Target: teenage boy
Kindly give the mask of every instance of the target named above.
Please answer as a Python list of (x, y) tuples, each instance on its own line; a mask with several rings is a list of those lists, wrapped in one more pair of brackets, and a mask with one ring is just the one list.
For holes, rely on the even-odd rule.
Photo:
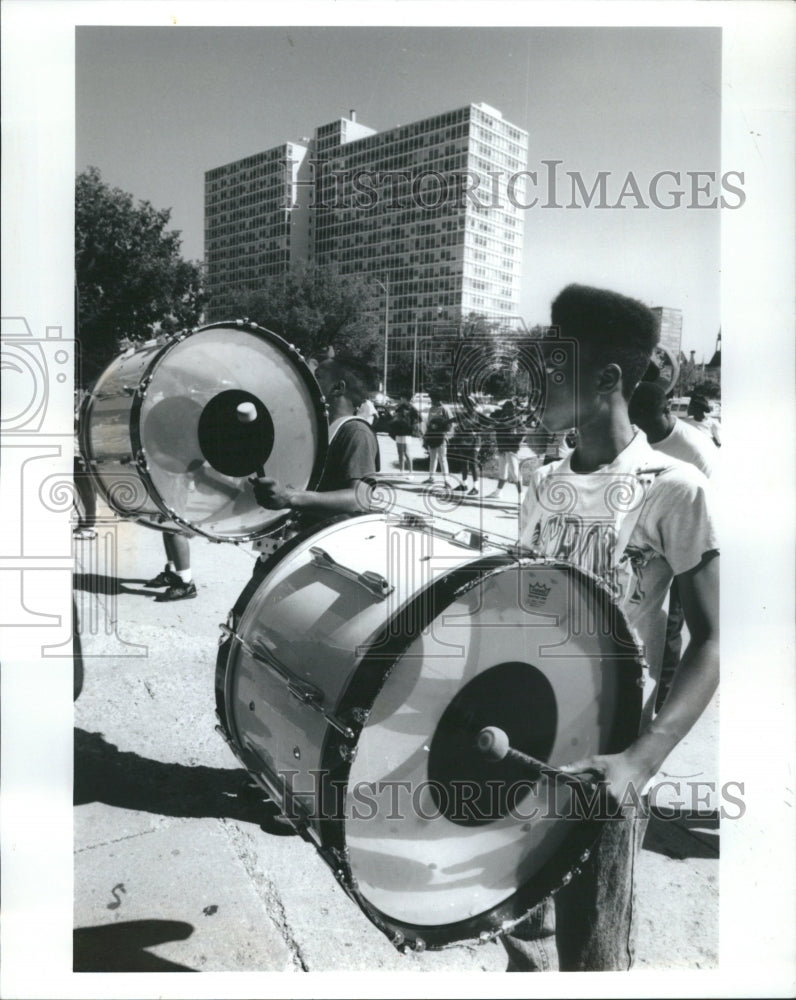
[[(552, 303), (552, 323), (560, 335), (541, 342), (548, 379), (543, 424), (550, 433), (578, 427), (577, 445), (570, 456), (535, 471), (520, 510), (520, 545), (538, 554), (566, 561), (600, 577), (610, 589), (644, 649), (649, 669), (638, 736), (623, 752), (571, 762), (565, 769), (597, 781), (619, 818), (607, 820), (583, 873), (538, 907), (503, 940), (510, 957), (509, 971), (547, 970), (592, 971), (628, 969), (633, 962), (635, 909), (633, 905), (635, 863), (647, 823), (642, 793), (676, 745), (689, 732), (711, 700), (719, 681), (719, 560), (710, 482), (695, 468), (652, 450), (643, 434), (631, 426), (627, 403), (646, 369), (658, 338), (655, 316), (645, 305), (612, 292), (571, 284)], [(676, 577), (690, 639), (660, 713), (653, 715), (666, 623), (665, 598)], [(574, 355), (569, 372), (560, 359)]]

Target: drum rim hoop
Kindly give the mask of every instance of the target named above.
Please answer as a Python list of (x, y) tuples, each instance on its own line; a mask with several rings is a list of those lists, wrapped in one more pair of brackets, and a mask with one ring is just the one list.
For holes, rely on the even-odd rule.
[[(166, 354), (179, 344), (193, 336), (212, 329), (231, 328), (247, 331), (270, 343), (292, 359), (297, 358), (302, 363), (294, 367), (309, 393), (317, 420), (318, 446), (306, 489), (314, 490), (321, 478), (329, 448), (327, 410), (325, 399), (318, 384), (300, 351), (278, 334), (249, 320), (236, 319), (229, 321), (218, 321), (181, 331), (172, 336), (152, 355), (139, 378), (139, 386), (150, 381)], [(270, 522), (260, 529), (232, 537), (218, 535), (204, 530), (168, 508), (157, 490), (147, 467), (136, 464), (139, 476), (150, 499), (167, 520), (175, 523), (185, 532), (203, 537), (215, 542), (238, 544), (258, 540), (280, 523), (280, 518)], [(94, 395), (93, 390), (84, 397), (80, 409), (78, 441), (81, 452), (104, 500), (114, 509), (101, 478), (93, 472), (93, 455), (90, 447), (88, 431), (89, 420), (93, 407)], [(128, 429), (133, 456), (140, 454), (142, 447), (140, 432), (141, 409), (147, 394), (135, 392), (130, 408)], [(148, 517), (126, 516), (146, 525)], [(105, 374), (113, 361), (119, 360), (119, 355), (106, 365), (100, 376)]]
[[(598, 599), (616, 612), (624, 632), (621, 638), (630, 640), (636, 653), (623, 659), (627, 670), (620, 694), (623, 704), (611, 737), (621, 743), (628, 742), (637, 735), (643, 699), (640, 683), (646, 663), (641, 648), (617, 602), (601, 579), (577, 566), (556, 559), (514, 555), (505, 552), (481, 557), (446, 574), (418, 593), (389, 619), (369, 647), (378, 648), (382, 639), (397, 649), (376, 654), (366, 651), (341, 695), (336, 710), (342, 719), (352, 716), (354, 680), (370, 669), (379, 679), (373, 696), (365, 699), (369, 705), (373, 704), (401, 655), (415, 637), (415, 632), (407, 639), (396, 627), (402, 617), (413, 615), (419, 632), (428, 624), (422, 612), (431, 605), (436, 608), (433, 619), (457, 596), (477, 585), (482, 580), (513, 566), (520, 568), (542, 566), (560, 569), (592, 586)], [(491, 938), (503, 932), (502, 923), (520, 923), (531, 906), (562, 888), (579, 871), (577, 862), (570, 866), (562, 877), (551, 877), (552, 859), (534, 876), (495, 906), (464, 920), (442, 925), (417, 925), (404, 922), (383, 913), (360, 893), (348, 857), (344, 824), (335, 819), (323, 818), (319, 823), (323, 846), (339, 863), (341, 883), (373, 923), (389, 936), (385, 928), (398, 929), (404, 936), (415, 935), (432, 949), (480, 936), (479, 926)], [(340, 748), (348, 742), (328, 729), (320, 755), (320, 770), (330, 787), (339, 782), (347, 789), (352, 762), (341, 757)], [(586, 850), (599, 835), (599, 827), (589, 820), (583, 821), (578, 832), (567, 838), (575, 853)], [(424, 596), (435, 588), (445, 603), (423, 601)], [(351, 723), (356, 735), (350, 744), (356, 746), (365, 723)], [(544, 886), (541, 896), (531, 905), (529, 899), (539, 894), (539, 881)], [(379, 662), (384, 668), (379, 677)]]

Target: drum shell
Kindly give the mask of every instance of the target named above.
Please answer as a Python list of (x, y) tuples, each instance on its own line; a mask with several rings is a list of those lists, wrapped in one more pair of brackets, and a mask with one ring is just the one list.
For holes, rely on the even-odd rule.
[[(539, 873), (508, 891), (471, 886), (465, 874), (474, 863), (467, 847), (485, 837), (496, 857), (526, 836), (498, 821), (491, 830), (464, 829), (456, 856), (433, 856), (435, 870), (464, 870), (465, 881), (454, 906), (435, 910), (436, 902), (414, 907), (412, 879), (425, 868), (426, 855), (440, 838), (420, 829), (390, 846), (398, 831), (376, 816), (382, 838), (335, 815), (341, 799), (330, 792), (338, 781), (350, 803), (351, 787), (366, 786), (371, 778), (412, 777), (405, 767), (422, 752), (432, 749), (446, 710), (482, 669), (469, 670), (461, 649), (445, 650), (445, 616), (451, 615), (449, 638), (475, 614), (488, 631), (470, 636), (499, 671), (516, 667), (506, 659), (521, 659), (524, 641), (511, 614), (503, 623), (500, 609), (525, 600), (532, 617), (554, 587), (594, 593), (594, 612), (609, 604), (607, 593), (591, 578), (570, 567), (541, 560), (520, 560), (496, 549), (485, 552), (374, 515), (324, 528), (276, 560), (245, 610), (219, 670), (220, 715), (233, 751), (287, 813), (307, 828), (348, 891), (377, 926), (394, 939), (421, 940), (430, 947), (493, 934), (572, 876), (569, 870), (596, 835), (594, 824), (578, 824), (578, 834), (568, 834), (566, 865), (553, 857), (563, 826), (549, 841)], [(596, 752), (609, 753), (624, 749), (637, 730), (641, 700), (641, 656), (622, 621), (588, 641), (590, 660), (577, 649), (551, 652), (554, 673), (561, 663), (558, 697), (574, 701), (543, 758), (556, 765)], [(358, 584), (311, 563), (310, 548), (320, 549), (360, 573), (370, 570), (395, 583), (393, 602), (371, 600)], [(391, 905), (403, 888), (368, 884), (374, 857), (386, 871), (403, 849), (407, 887), (406, 914)], [(317, 691), (326, 716), (286, 690), (285, 678), (251, 651), (257, 646), (287, 670), (298, 694), (305, 681)], [(545, 645), (546, 615), (540, 610), (543, 631), (524, 645)], [(429, 621), (442, 622), (442, 633), (431, 640), (425, 638)], [(581, 671), (587, 688), (579, 695), (580, 675), (567, 678), (572, 669)], [(420, 761), (420, 782), (431, 774)], [(406, 659), (417, 642), (422, 655)], [(517, 872), (528, 863), (518, 852)], [(500, 719), (487, 718), (479, 724), (500, 724)], [(627, 647), (616, 651), (617, 634)], [(521, 702), (520, 691), (505, 700)], [(625, 663), (618, 675), (614, 658)], [(561, 632), (551, 634), (553, 648)], [(374, 760), (382, 770), (369, 771)]]
[[(99, 379), (82, 410), (80, 431), (81, 451), (103, 497), (113, 510), (149, 526), (198, 534), (219, 541), (239, 542), (261, 538), (285, 518), (287, 512), (263, 509), (255, 500), (249, 477), (263, 472), (298, 489), (314, 488), (320, 478), (328, 445), (326, 410), (320, 387), (298, 351), (278, 336), (252, 323), (215, 323), (162, 343), (146, 345), (113, 361)], [(214, 404), (231, 394), (258, 402), (272, 424), (271, 444), (263, 461), (255, 460), (238, 474), (231, 474), (205, 450), (201, 420)], [(243, 430), (230, 404), (233, 426)]]
[(79, 421), (81, 451), (101, 493), (111, 508), (124, 517), (154, 519), (167, 526), (177, 527), (176, 521), (168, 524), (164, 513), (148, 491), (137, 468), (131, 429), (133, 408), (141, 385), (153, 362), (164, 349), (163, 344), (155, 344), (133, 351), (128, 351), (112, 361), (99, 378), (91, 393), (84, 400)]
[[(324, 705), (333, 713), (349, 691), (365, 651), (370, 649), (374, 640), (415, 595), (446, 574), (471, 562), (478, 551), (400, 525), (379, 515), (368, 515), (325, 527), (303, 539), (281, 555), (245, 610), (236, 631), (250, 647), (263, 640), (278, 652), (279, 661), (300, 680), (319, 688), (324, 692)], [(269, 670), (248, 649), (233, 641), (223, 672), (224, 721), (234, 746), (252, 772), (263, 774), (271, 790), (284, 788), (280, 775), (289, 772), (298, 807), (307, 811), (319, 840), (323, 834), (318, 785), (312, 773), (322, 766), (328, 743), (337, 734), (321, 713), (308, 710), (296, 697), (285, 697), (285, 684), (278, 674)], [(313, 566), (312, 548), (321, 548), (341, 565), (355, 564), (357, 573), (374, 572), (396, 588), (383, 601), (346, 577)], [(323, 603), (333, 592), (338, 609), (319, 625), (319, 608)], [(300, 598), (292, 603), (280, 599), (279, 587), (295, 586)], [(353, 721), (348, 708), (340, 724), (348, 726)], [(272, 595), (280, 603), (269, 607)], [(395, 655), (385, 649), (386, 661)]]

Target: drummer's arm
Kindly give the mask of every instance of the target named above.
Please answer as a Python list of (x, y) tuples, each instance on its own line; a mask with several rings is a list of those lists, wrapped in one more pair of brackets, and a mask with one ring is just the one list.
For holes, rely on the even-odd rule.
[(348, 488), (323, 492), (304, 490), (296, 490), (288, 486), (284, 486), (274, 479), (263, 477), (252, 478), (256, 500), (263, 506), (270, 509), (281, 510), (289, 509), (298, 512), (305, 512), (318, 515), (357, 514), (369, 509), (369, 489), (362, 481), (352, 480)]
[(358, 483), (348, 488), (326, 492), (308, 491), (290, 491), (289, 496), (289, 507), (295, 511), (322, 515), (347, 514), (355, 514), (367, 511), (369, 507), (369, 489), (363, 484)]
[(710, 703), (719, 683), (719, 558), (717, 553), (708, 553), (695, 569), (677, 576), (677, 583), (690, 640), (676, 672), (668, 697), (656, 717), (628, 750), (628, 754), (637, 760), (642, 771), (649, 778), (657, 772), (669, 754), (690, 730)]
[(629, 785), (639, 794), (658, 771), (670, 753), (690, 730), (708, 706), (717, 688), (719, 680), (719, 561), (717, 553), (707, 553), (697, 567), (676, 577), (690, 637), (689, 643), (679, 665), (668, 696), (661, 710), (655, 718), (625, 751), (611, 755), (599, 755), (567, 765), (561, 770), (577, 773), (588, 773), (607, 784), (612, 799), (625, 802)]

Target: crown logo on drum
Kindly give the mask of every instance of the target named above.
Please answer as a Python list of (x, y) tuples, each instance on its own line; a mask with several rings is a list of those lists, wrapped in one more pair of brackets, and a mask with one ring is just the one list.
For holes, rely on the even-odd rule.
[(545, 602), (552, 589), (552, 585), (546, 585), (542, 583), (529, 582), (527, 594), (528, 603), (533, 607), (537, 607), (542, 606)]

